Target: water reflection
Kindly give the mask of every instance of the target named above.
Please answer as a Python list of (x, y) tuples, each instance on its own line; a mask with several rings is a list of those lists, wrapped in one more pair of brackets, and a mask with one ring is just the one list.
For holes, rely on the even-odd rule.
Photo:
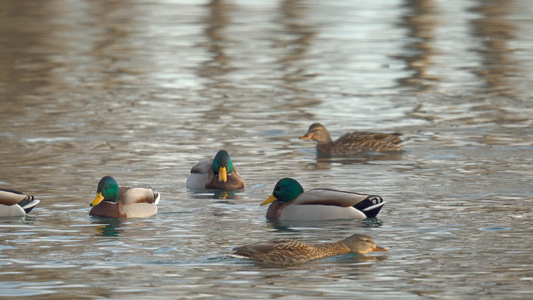
[[(0, 1), (0, 10), (2, 14), (0, 21), (0, 73), (0, 90), (4, 93), (1, 110), (6, 110), (5, 103), (20, 104), (21, 98), (29, 94), (34, 94), (43, 88), (48, 86), (54, 81), (55, 77), (52, 72), (59, 64), (51, 60), (52, 56), (42, 52), (49, 44), (52, 38), (53, 18), (57, 13), (54, 9), (53, 3), (45, 3), (37, 5), (31, 2), (17, 3), (10, 1)], [(19, 116), (25, 113), (26, 104), (9, 106), (9, 113)]]
[(401, 151), (379, 152), (365, 152), (348, 155), (343, 155), (341, 156), (333, 154), (317, 152), (316, 155), (316, 162), (315, 169), (330, 169), (332, 164), (352, 165), (353, 164), (364, 164), (369, 163), (375, 161), (393, 161), (402, 160), (405, 150)]
[(308, 74), (307, 68), (305, 62), (308, 58), (313, 39), (317, 34), (316, 30), (311, 24), (306, 17), (309, 12), (309, 8), (306, 2), (298, 0), (286, 0), (280, 2), (279, 8), (280, 16), (274, 20), (283, 26), (283, 33), (280, 38), (274, 41), (276, 46), (283, 50), (283, 55), (279, 58), (280, 70), (283, 79), (284, 87), (296, 91), (303, 91), (303, 89), (298, 87), (296, 83), (306, 81), (312, 75)]
[(8, 217), (4, 217), (0, 218), (0, 226), (6, 225), (8, 227), (10, 226), (6, 224), (22, 224), (29, 225), (33, 224), (36, 220), (37, 218), (36, 216), (28, 215), (23, 215), (25, 216)]
[(118, 218), (98, 217), (91, 217), (92, 223), (93, 224), (95, 224), (100, 225), (95, 227), (97, 233), (96, 235), (112, 237), (115, 236), (119, 236), (123, 230), (119, 228), (122, 222), (122, 219)]
[(70, 21), (82, 22), (84, 24), (78, 28), (67, 28), (68, 31), (72, 30), (76, 33), (69, 32), (76, 43), (72, 43), (67, 51), (72, 60), (83, 60), (88, 63), (84, 65), (73, 63), (70, 70), (67, 82), (78, 88), (80, 84), (89, 89), (97, 88), (108, 92), (118, 86), (136, 85), (140, 83), (139, 73), (136, 68), (139, 48), (133, 36), (138, 29), (144, 25), (140, 20), (144, 12), (138, 11), (136, 6), (114, 1), (88, 1), (85, 6), (80, 3), (72, 3), (69, 10), (63, 17)]
[(323, 228), (329, 228), (329, 229), (341, 232), (351, 232), (355, 228), (377, 228), (383, 225), (383, 221), (377, 218), (369, 218), (362, 220), (333, 220), (311, 221), (298, 221), (286, 220), (280, 221), (266, 220), (268, 227), (280, 232), (293, 232), (306, 231), (310, 229)]
[[(482, 297), (505, 298), (531, 292), (531, 242), (524, 238), (531, 230), (531, 101), (514, 101), (518, 98), (530, 99), (531, 60), (531, 4), (524, 0), (462, 1), (407, 0), (370, 2), (281, 0), (277, 2), (213, 0), (206, 5), (188, 1), (69, 1), (65, 2), (0, 0), (0, 182), (5, 185), (22, 184), (47, 199), (28, 217), (0, 220), (0, 296), (29, 296), (47, 291), (57, 293), (44, 299), (88, 297), (129, 298), (195, 298), (201, 292), (212, 298), (295, 297), (397, 299)], [(328, 187), (381, 194), (387, 202), (380, 219), (295, 223), (265, 221), (266, 208), (258, 205), (271, 193), (274, 183), (285, 175), (303, 180), (310, 187)], [(319, 242), (343, 237), (354, 230), (369, 233), (391, 250), (383, 263), (363, 262), (349, 255), (293, 268), (265, 267), (224, 258), (234, 247), (257, 239), (288, 238)], [(315, 119), (340, 127), (359, 122), (385, 130), (400, 127), (418, 135), (416, 144), (400, 153), (331, 157), (316, 154), (313, 146), (296, 140), (297, 132)], [(88, 218), (87, 202), (103, 172), (127, 178), (132, 184), (151, 182), (166, 196), (156, 216), (140, 220)], [(242, 166), (249, 186), (244, 192), (193, 192), (182, 189), (192, 164), (227, 145), (234, 146), (237, 166)], [(392, 53), (406, 68), (382, 68), (390, 63)]]
[(437, 24), (435, 17), (435, 2), (431, 0), (405, 0), (404, 7), (408, 10), (402, 16), (402, 20), (399, 25), (406, 28), (408, 32), (408, 42), (405, 47), (404, 55), (398, 55), (394, 57), (405, 61), (408, 69), (412, 71), (412, 75), (398, 80), (400, 86), (407, 86), (414, 87), (421, 91), (424, 91), (434, 86), (434, 82), (440, 79), (428, 74), (428, 70), (433, 64), (432, 58), (435, 51), (432, 45), (434, 38), (434, 31)]
[(512, 59), (511, 50), (508, 45), (514, 38), (514, 33), (517, 29), (510, 22), (510, 1), (492, 1), (478, 0), (474, 3), (478, 4), (470, 10), (480, 14), (480, 18), (473, 18), (471, 22), (472, 30), (472, 34), (482, 42), (480, 47), (473, 50), (483, 59), (478, 70), (474, 72), (483, 80), (490, 93), (497, 95), (503, 95), (513, 97), (517, 96), (513, 83), (509, 78), (518, 72), (517, 63)]
[[(238, 200), (242, 198), (238, 193), (234, 191), (212, 190), (206, 189), (202, 189), (198, 190), (190, 189), (188, 195), (193, 199), (208, 199), (231, 200)], [(220, 201), (220, 203), (233, 203), (230, 201)]]
[(206, 6), (208, 9), (208, 13), (203, 20), (207, 26), (204, 32), (207, 39), (206, 44), (201, 46), (206, 47), (209, 54), (209, 59), (202, 63), (198, 69), (198, 76), (208, 78), (212, 81), (206, 84), (208, 87), (219, 88), (223, 88), (224, 84), (228, 82), (224, 77), (235, 68), (230, 67), (231, 57), (226, 54), (226, 44), (231, 41), (226, 35), (225, 30), (227, 26), (231, 24), (230, 13), (234, 5), (224, 0), (213, 0)]

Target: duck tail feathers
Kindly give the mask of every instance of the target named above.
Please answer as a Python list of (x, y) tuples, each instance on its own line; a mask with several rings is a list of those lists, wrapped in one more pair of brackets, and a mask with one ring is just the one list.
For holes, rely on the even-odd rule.
[(22, 207), (26, 214), (30, 212), (36, 205), (40, 203), (40, 200), (34, 199), (34, 197), (32, 196), (28, 196), (26, 197), (17, 204)]
[(364, 200), (354, 205), (354, 208), (364, 213), (367, 217), (368, 218), (373, 218), (377, 216), (383, 206), (386, 203), (381, 197), (373, 195), (369, 196)]
[(161, 194), (157, 192), (154, 192), (154, 199), (155, 197), (154, 204), (157, 205), (158, 205), (160, 200)]

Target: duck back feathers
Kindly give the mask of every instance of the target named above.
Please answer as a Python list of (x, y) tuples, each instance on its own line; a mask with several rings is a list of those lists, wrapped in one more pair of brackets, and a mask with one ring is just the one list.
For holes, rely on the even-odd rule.
[(312, 139), (317, 142), (317, 151), (322, 153), (337, 154), (351, 154), (369, 151), (379, 152), (394, 151), (400, 151), (404, 145), (400, 137), (401, 133), (393, 133), (389, 134), (385, 133), (365, 132), (357, 132), (347, 133), (334, 141), (332, 140), (331, 136), (325, 127), (319, 123), (314, 123), (309, 128), (308, 132), (300, 138), (306, 140)]

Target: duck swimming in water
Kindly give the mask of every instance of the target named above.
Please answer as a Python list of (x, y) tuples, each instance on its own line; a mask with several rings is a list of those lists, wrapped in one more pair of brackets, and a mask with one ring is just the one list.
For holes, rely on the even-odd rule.
[(220, 150), (213, 159), (207, 159), (197, 162), (192, 168), (186, 183), (186, 187), (190, 189), (206, 189), (229, 190), (245, 189), (245, 184), (243, 179), (233, 164), (228, 152), (224, 150)]
[(327, 129), (321, 123), (314, 123), (309, 127), (308, 131), (305, 135), (300, 137), (300, 139), (307, 140), (313, 140), (317, 142), (317, 151), (321, 153), (336, 154), (353, 154), (368, 151), (380, 152), (393, 151), (400, 151), (403, 147), (400, 133), (394, 133), (388, 134), (384, 133), (362, 132), (356, 132), (348, 133), (333, 141)]
[(376, 195), (370, 195), (327, 189), (313, 189), (305, 192), (299, 182), (291, 178), (283, 178), (276, 183), (272, 195), (260, 205), (270, 204), (266, 216), (268, 220), (282, 220), (309, 221), (339, 219), (363, 219), (376, 216), (379, 212), (385, 203), (381, 197)]
[(154, 216), (158, 211), (157, 206), (161, 195), (150, 188), (143, 188), (119, 187), (114, 178), (110, 176), (105, 176), (99, 182), (96, 196), (90, 204), (92, 207), (89, 214), (93, 216), (120, 218), (139, 218)]
[(270, 264), (283, 265), (298, 264), (310, 261), (338, 255), (347, 254), (352, 252), (360, 254), (366, 254), (372, 251), (387, 251), (387, 250), (375, 244), (370, 236), (362, 234), (355, 234), (347, 238), (337, 242), (327, 243), (312, 245), (296, 240), (279, 240), (256, 243), (235, 248), (233, 252), (234, 256), (250, 259), (263, 263)]

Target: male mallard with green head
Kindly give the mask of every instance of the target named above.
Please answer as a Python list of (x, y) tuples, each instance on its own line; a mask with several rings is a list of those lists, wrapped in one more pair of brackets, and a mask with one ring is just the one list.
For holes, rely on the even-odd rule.
[(157, 212), (157, 205), (160, 199), (160, 194), (154, 191), (150, 188), (143, 188), (119, 187), (114, 178), (110, 176), (105, 176), (99, 182), (95, 199), (90, 204), (92, 207), (89, 214), (93, 216), (120, 218), (140, 218), (154, 216)]
[(271, 203), (267, 211), (266, 216), (268, 220), (282, 220), (309, 221), (339, 219), (363, 219), (376, 216), (379, 212), (385, 203), (381, 197), (376, 195), (368, 195), (329, 189), (313, 189), (305, 192), (299, 182), (291, 178), (283, 178), (276, 183), (272, 195), (260, 205), (265, 205)]
[(239, 257), (250, 259), (263, 263), (280, 265), (297, 264), (333, 256), (351, 253), (366, 254), (372, 251), (387, 251), (387, 250), (375, 244), (370, 236), (362, 234), (355, 234), (347, 238), (337, 242), (327, 243), (312, 245), (300, 241), (292, 240), (281, 240), (256, 243), (235, 248), (233, 254)]
[(24, 194), (18, 191), (7, 189), (0, 189), (0, 217), (14, 217), (23, 216), (30, 212), (40, 201), (34, 198), (34, 196)]
[(331, 136), (325, 127), (319, 123), (314, 123), (309, 128), (307, 133), (299, 139), (307, 140), (311, 139), (317, 141), (317, 151), (321, 153), (336, 154), (353, 154), (368, 151), (378, 152), (395, 151), (400, 151), (403, 147), (400, 133), (391, 133), (391, 134), (367, 132), (356, 132), (348, 133), (342, 136), (333, 142)]
[(230, 190), (244, 189), (245, 184), (243, 179), (235, 167), (227, 151), (223, 150), (220, 150), (213, 159), (207, 159), (197, 162), (192, 168), (186, 183), (186, 187), (190, 189), (207, 189)]

